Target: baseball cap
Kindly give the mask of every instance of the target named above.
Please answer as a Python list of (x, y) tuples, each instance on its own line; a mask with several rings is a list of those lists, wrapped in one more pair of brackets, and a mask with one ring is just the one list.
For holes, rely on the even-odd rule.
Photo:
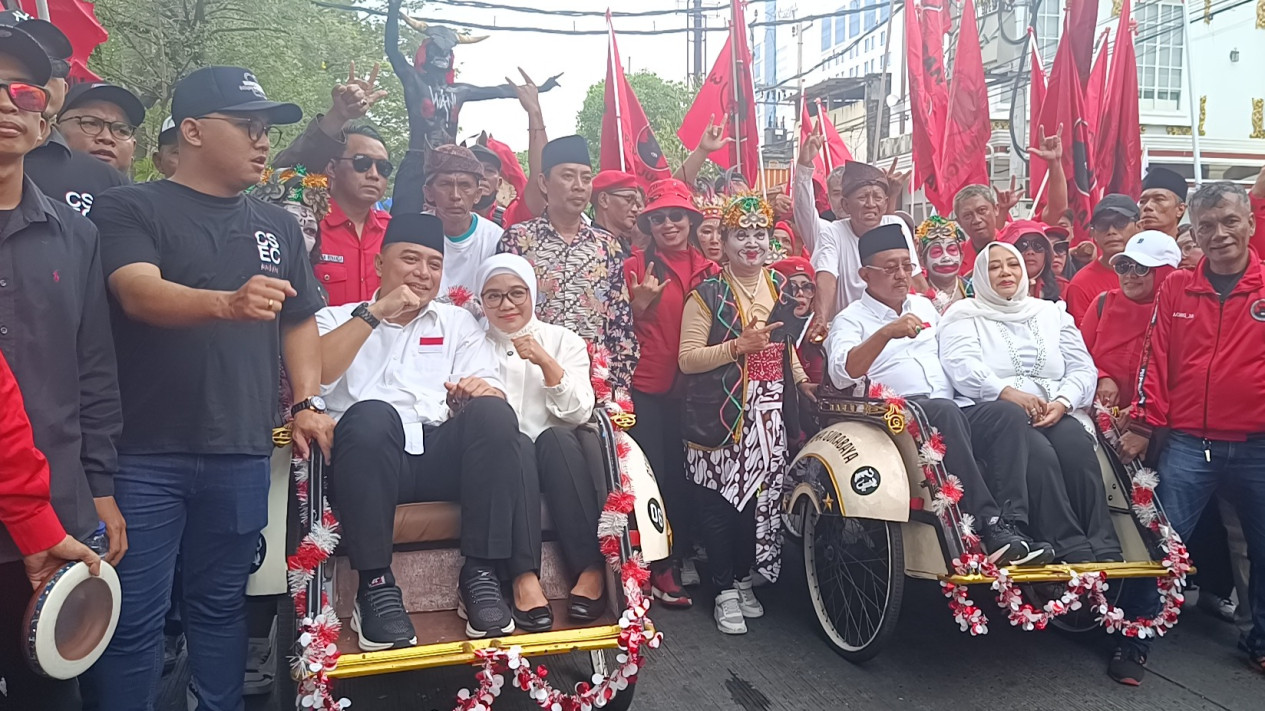
[(79, 83), (71, 86), (69, 90), (62, 110), (63, 114), (78, 104), (89, 101), (102, 101), (114, 104), (122, 110), (131, 124), (137, 126), (143, 123), (146, 112), (138, 97), (128, 90), (122, 87), (106, 83)]
[(1124, 250), (1110, 258), (1109, 263), (1114, 264), (1119, 258), (1128, 258), (1141, 265), (1154, 268), (1166, 265), (1177, 268), (1182, 258), (1182, 253), (1173, 237), (1165, 233), (1155, 230), (1145, 230), (1136, 234), (1128, 241)]
[(168, 116), (162, 124), (158, 138), (158, 143), (160, 146), (173, 144), (177, 141), (178, 135), (177, 127), (172, 117)]
[(1100, 218), (1117, 215), (1127, 217), (1133, 222), (1140, 218), (1140, 211), (1136, 202), (1127, 195), (1119, 194), (1108, 194), (1102, 198), (1093, 210), (1091, 223), (1099, 222)]
[(272, 124), (292, 124), (302, 120), (302, 110), (296, 104), (269, 101), (253, 72), (248, 69), (229, 66), (210, 66), (198, 69), (179, 81), (174, 90), (171, 109), (173, 123), (178, 126), (185, 118), (199, 118), (215, 112), (264, 112)]
[(483, 145), (476, 144), (470, 147), (470, 149), (480, 163), (493, 165), (498, 172), (502, 169), (503, 165), (502, 161), (498, 155), (490, 149)]
[(48, 55), (35, 39), (21, 29), (11, 26), (0, 26), (0, 54), (8, 55), (21, 62), (30, 75), (30, 81), (41, 86), (47, 83), (51, 76), (51, 64)]
[(69, 59), (73, 53), (72, 45), (64, 33), (50, 22), (35, 18), (20, 10), (0, 11), (0, 26), (17, 27), (32, 37), (51, 61), (51, 77), (65, 78), (69, 73)]

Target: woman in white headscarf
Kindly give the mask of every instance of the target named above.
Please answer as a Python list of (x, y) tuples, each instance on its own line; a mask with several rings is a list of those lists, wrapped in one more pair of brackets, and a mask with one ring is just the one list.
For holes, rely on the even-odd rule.
[[(545, 501), (549, 507), (565, 562), (575, 583), (568, 604), (569, 617), (580, 622), (590, 622), (600, 617), (605, 609), (604, 583), (605, 569), (596, 534), (601, 507), (582, 443), (589, 435), (576, 429), (591, 418), (596, 398), (590, 378), (590, 361), (584, 340), (567, 328), (542, 322), (534, 317), (538, 281), (530, 262), (517, 255), (497, 254), (483, 262), (476, 283), (488, 325), (487, 335), (500, 357), (500, 373), (507, 399), (518, 415), (521, 435), (534, 443), (534, 456)], [(548, 607), (514, 611), (520, 628), (540, 632), (553, 622)]]
[(1029, 479), (1030, 485), (1038, 479), (1055, 482), (1058, 491), (1031, 491), (1030, 500), (1039, 502), (1031, 516), (1031, 534), (1052, 543), (1058, 556), (1066, 562), (1123, 561), (1120, 545), (1109, 516), (1090, 420), (1085, 412), (1095, 396), (1098, 374), (1080, 333), (1062, 305), (1029, 296), (1024, 258), (1012, 245), (993, 242), (976, 257), (972, 281), (976, 296), (953, 303), (942, 318), (939, 329), (940, 354), (944, 370), (958, 393), (979, 402), (1007, 400), (1022, 406), (1030, 416), (1030, 467), (1054, 467), (1062, 476)]

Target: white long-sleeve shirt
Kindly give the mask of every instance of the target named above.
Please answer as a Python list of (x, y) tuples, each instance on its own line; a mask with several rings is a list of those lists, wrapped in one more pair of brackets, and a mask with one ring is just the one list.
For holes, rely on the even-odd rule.
[(554, 387), (546, 386), (541, 368), (519, 356), (511, 341), (503, 333), (490, 328), (487, 337), (499, 360), (501, 381), (505, 384), (507, 400), (518, 415), (520, 431), (534, 441), (544, 430), (557, 426), (578, 426), (590, 420), (595, 404), (595, 396), (590, 377), (590, 361), (584, 340), (567, 328), (534, 320), (529, 328), (532, 336), (542, 348), (556, 360), (565, 372), (561, 382)]
[(939, 336), (941, 363), (955, 390), (966, 397), (983, 402), (996, 400), (1004, 388), (1009, 386), (1051, 401), (1060, 396), (1065, 397), (1076, 411), (1087, 407), (1092, 403), (1097, 387), (1097, 369), (1071, 316), (1052, 303), (1026, 322), (1000, 322), (977, 317), (954, 321), (940, 327)]

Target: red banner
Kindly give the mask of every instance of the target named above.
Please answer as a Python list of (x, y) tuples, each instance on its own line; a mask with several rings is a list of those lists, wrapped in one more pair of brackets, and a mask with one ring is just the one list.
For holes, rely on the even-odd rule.
[(1142, 156), (1138, 94), (1138, 74), (1131, 19), (1131, 0), (1123, 0), (1103, 105), (1099, 114), (1101, 118), (1095, 138), (1094, 164), (1103, 193), (1123, 193), (1137, 200), (1141, 192)]
[(914, 167), (914, 186), (923, 188), (928, 199), (941, 214), (951, 214), (952, 194), (944, 197), (940, 188), (939, 161), (945, 128), (944, 124), (948, 101), (948, 92), (943, 63), (943, 11), (920, 8), (914, 0), (905, 0), (907, 62), (912, 126), (912, 156)]
[(609, 42), (608, 47), (608, 67), (605, 88), (605, 109), (602, 121), (602, 132), (599, 165), (600, 170), (612, 170), (628, 172), (638, 177), (644, 187), (655, 181), (671, 177), (671, 170), (641, 105), (623, 71), (614, 32), (608, 11)]
[(1104, 105), (1108, 72), (1109, 52), (1108, 30), (1104, 29), (1099, 51), (1093, 65), (1085, 91), (1085, 102), (1086, 116), (1091, 136), (1097, 136), (1098, 122), (1102, 116)]
[(698, 146), (703, 133), (712, 122), (727, 116), (724, 136), (736, 139), (725, 150), (712, 153), (709, 158), (723, 168), (740, 167), (749, 184), (754, 185), (760, 175), (759, 132), (756, 119), (752, 71), (752, 57), (748, 41), (743, 2), (736, 0), (733, 4), (734, 9), (730, 34), (692, 105), (683, 120), (677, 134), (686, 148), (692, 150)]
[(1063, 40), (1070, 42), (1072, 55), (1082, 90), (1087, 85), (1091, 69), (1098, 14), (1098, 0), (1068, 0)]
[(940, 193), (945, 205), (935, 205), (942, 214), (950, 214), (952, 197), (965, 186), (973, 184), (990, 184), (986, 156), (991, 130), (988, 93), (984, 72), (974, 5), (972, 0), (964, 0), (952, 76), (949, 86), (948, 104), (940, 164)]
[(819, 98), (816, 102), (818, 118), (822, 121), (824, 129), (827, 165), (830, 170), (843, 165), (848, 161), (852, 159), (852, 155), (846, 144), (838, 132), (837, 128), (827, 115)]
[[(1067, 179), (1069, 208), (1074, 212), (1074, 244), (1078, 244), (1088, 239), (1088, 225), (1095, 187), (1090, 155), (1091, 149), (1088, 127), (1085, 117), (1084, 95), (1073, 53), (1073, 43), (1068, 40), (1069, 35), (1066, 31), (1059, 45), (1052, 67), (1045, 99), (1039, 122), (1047, 136), (1059, 134), (1062, 140), (1062, 163)], [(1044, 161), (1032, 155), (1031, 164), (1033, 176), (1043, 176), (1047, 170)], [(1042, 204), (1049, 190), (1047, 185), (1037, 203)]]
[[(69, 78), (72, 83), (88, 81), (95, 82), (102, 79), (87, 68), (88, 58), (96, 47), (107, 40), (108, 34), (95, 17), (93, 4), (82, 0), (48, 0), (50, 19), (69, 39), (73, 52), (70, 62), (71, 68)], [(22, 10), (34, 17), (38, 17), (37, 0), (21, 0)]]

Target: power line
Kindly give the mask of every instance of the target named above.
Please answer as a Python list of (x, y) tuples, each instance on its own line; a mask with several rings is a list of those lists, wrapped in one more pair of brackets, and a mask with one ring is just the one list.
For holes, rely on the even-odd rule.
[[(449, 6), (476, 9), (502, 10), (520, 13), (564, 17), (605, 17), (606, 11), (552, 9), (507, 5), (479, 0), (427, 0), (426, 5)], [(639, 11), (611, 11), (612, 16), (629, 18), (692, 14), (695, 10), (691, 8), (667, 9)], [(702, 12), (717, 12), (729, 9), (728, 5), (703, 6)]]

